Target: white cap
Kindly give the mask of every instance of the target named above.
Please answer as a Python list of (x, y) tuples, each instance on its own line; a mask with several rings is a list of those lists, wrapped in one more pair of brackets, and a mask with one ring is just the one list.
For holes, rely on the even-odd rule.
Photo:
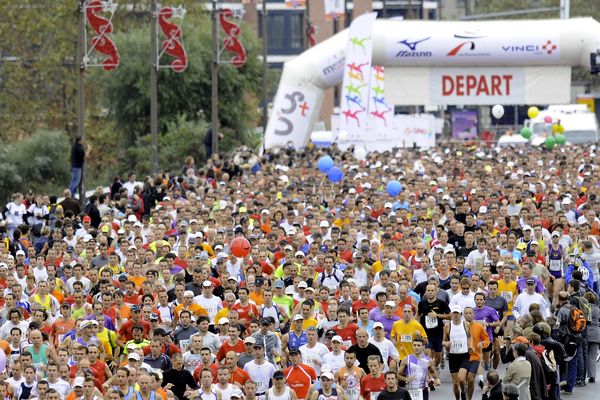
[(453, 313), (458, 313), (462, 314), (462, 310), (460, 306), (459, 305), (455, 305), (450, 308), (452, 314)]
[(533, 228), (529, 225), (524, 225), (522, 229), (522, 231), (526, 231), (527, 230), (531, 231), (532, 229)]
[(332, 342), (336, 341), (335, 342), (343, 343), (343, 340), (341, 336), (337, 335), (335, 335), (331, 340)]
[(393, 308), (396, 307), (396, 303), (393, 301), (386, 301), (385, 306), (388, 306)]
[(449, 200), (450, 198), (451, 197), (447, 194), (446, 194), (442, 196), (442, 200)]
[(75, 378), (73, 382), (73, 387), (83, 387), (84, 379), (83, 377), (79, 376)]
[(560, 237), (561, 235), (562, 234), (558, 231), (553, 231), (551, 235), (551, 236), (556, 237)]
[(16, 252), (16, 256), (22, 255), (24, 256), (26, 255), (24, 251), (23, 250), (19, 250)]
[(229, 322), (230, 322), (228, 318), (223, 317), (218, 320), (218, 325), (229, 324)]
[(130, 352), (132, 353), (129, 353), (127, 358), (129, 359), (133, 359), (137, 361), (140, 361), (140, 356), (139, 354), (135, 352)]
[(323, 371), (321, 375), (321, 377), (328, 378), (326, 379), (333, 380), (334, 378), (334, 376), (332, 372), (330, 371)]
[(296, 251), (295, 256), (300, 256), (304, 257), (305, 256), (304, 252), (300, 251)]
[(385, 328), (383, 324), (384, 323), (379, 322), (375, 322), (373, 325), (373, 329), (377, 328), (381, 328), (383, 329)]
[(240, 399), (243, 398), (243, 393), (239, 387), (234, 386), (230, 394), (230, 397), (235, 397)]
[(295, 316), (294, 314), (293, 321), (303, 320), (304, 319), (302, 315), (300, 314), (296, 314)]
[(384, 204), (384, 208), (393, 208), (393, 204), (390, 202), (388, 202)]
[(324, 220), (320, 222), (319, 227), (324, 228), (328, 228), (329, 226), (329, 222), (325, 220)]
[(302, 281), (298, 283), (298, 288), (307, 288), (308, 286), (306, 282), (304, 281)]
[(210, 280), (206, 280), (203, 282), (203, 286), (206, 287), (210, 287), (212, 286), (212, 282)]
[(486, 206), (480, 206), (479, 209), (479, 213), (482, 213), (483, 214), (487, 213), (488, 210)]
[(571, 204), (571, 199), (569, 197), (565, 197), (562, 201), (562, 204), (567, 205)]

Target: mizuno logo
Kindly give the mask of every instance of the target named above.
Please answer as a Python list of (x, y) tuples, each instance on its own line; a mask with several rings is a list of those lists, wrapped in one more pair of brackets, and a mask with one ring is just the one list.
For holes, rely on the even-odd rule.
[(403, 40), (397, 43), (407, 46), (410, 50), (415, 51), (418, 44), (425, 41), (430, 39), (430, 37), (429, 37), (416, 41), (410, 42), (406, 39)]

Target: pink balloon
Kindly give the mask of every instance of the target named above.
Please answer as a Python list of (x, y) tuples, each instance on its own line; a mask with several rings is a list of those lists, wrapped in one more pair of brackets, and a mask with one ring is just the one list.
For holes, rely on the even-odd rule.
[(547, 123), (552, 123), (553, 119), (552, 116), (548, 115), (547, 114), (544, 118), (544, 122)]

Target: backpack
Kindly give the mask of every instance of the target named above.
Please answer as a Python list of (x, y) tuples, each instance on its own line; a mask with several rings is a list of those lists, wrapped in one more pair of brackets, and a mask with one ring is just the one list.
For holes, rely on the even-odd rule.
[(578, 308), (574, 306), (571, 306), (570, 311), (570, 316), (568, 322), (568, 328), (571, 332), (576, 333), (580, 333), (584, 331), (587, 325), (587, 320), (585, 315), (583, 311)]
[(575, 298), (578, 300), (578, 308), (584, 313), (586, 320), (588, 323), (592, 321), (592, 307), (591, 305), (585, 297), (581, 296)]
[(558, 365), (555, 358), (553, 349), (549, 351), (545, 349), (541, 354), (536, 352), (540, 359), (545, 376), (546, 382), (556, 382), (557, 378), (558, 370)]

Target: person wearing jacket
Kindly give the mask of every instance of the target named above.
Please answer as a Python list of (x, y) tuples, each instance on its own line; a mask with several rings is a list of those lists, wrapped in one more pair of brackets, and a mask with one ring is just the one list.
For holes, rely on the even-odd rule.
[(598, 351), (598, 345), (600, 342), (600, 308), (597, 304), (597, 296), (591, 292), (585, 292), (584, 298), (589, 302), (592, 307), (592, 318), (587, 327), (587, 343), (588, 347), (586, 363), (587, 363), (587, 369), (588, 379), (590, 383), (594, 383), (596, 380), (596, 362)]
[(590, 268), (589, 264), (587, 262), (577, 255), (572, 257), (572, 259), (567, 268), (565, 274), (565, 280), (568, 285), (573, 278), (572, 276), (574, 271), (577, 270), (581, 271), (582, 275), (582, 284), (586, 285), (591, 291), (594, 287), (594, 280), (593, 282), (594, 275)]
[(483, 389), (482, 394), (482, 400), (503, 400), (502, 386), (502, 382), (498, 374), (495, 370), (491, 370), (487, 373), (486, 380), (486, 384)]
[[(566, 371), (566, 367), (565, 360), (567, 356), (563, 345), (551, 337), (551, 328), (549, 324), (545, 322), (541, 322), (533, 326), (532, 331), (540, 336), (541, 340), (540, 344), (546, 349), (546, 352), (553, 355), (557, 365), (557, 372)], [(560, 391), (559, 382), (560, 374), (557, 374), (557, 378), (555, 382), (546, 382), (549, 386), (548, 395), (549, 400), (556, 400), (560, 398)]]

